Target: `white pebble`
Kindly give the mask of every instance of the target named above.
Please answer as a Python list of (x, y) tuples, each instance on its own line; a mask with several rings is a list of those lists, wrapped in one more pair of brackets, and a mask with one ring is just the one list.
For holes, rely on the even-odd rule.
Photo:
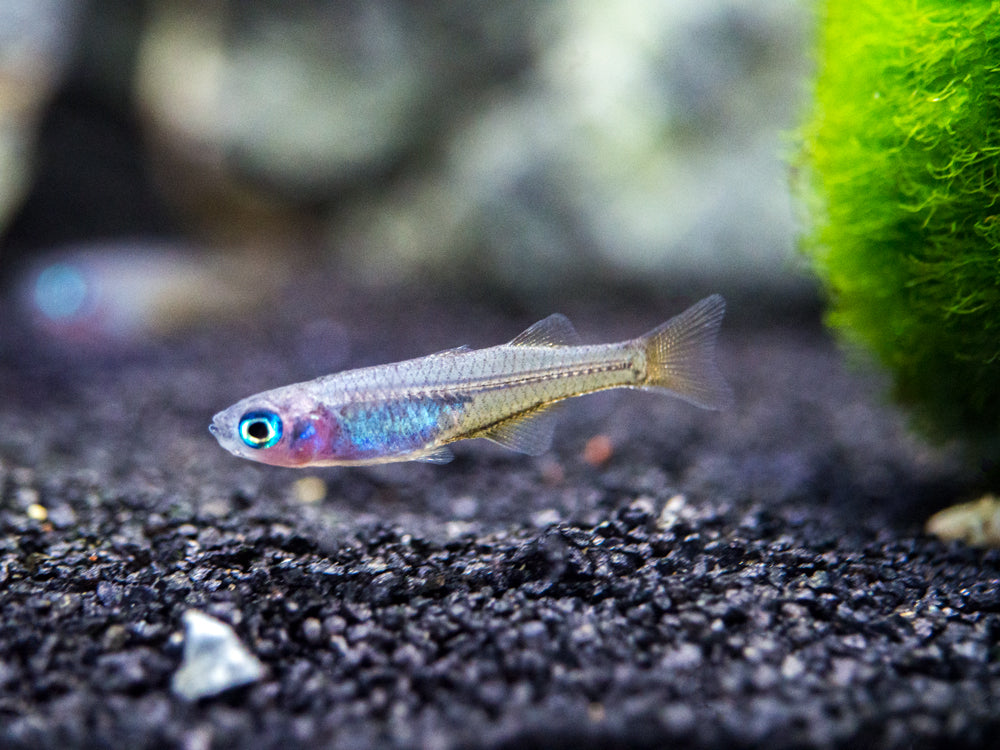
[(185, 628), (185, 640), (182, 664), (173, 677), (171, 686), (174, 693), (189, 701), (216, 695), (232, 688), (254, 682), (262, 677), (265, 667), (248, 651), (228, 624), (196, 610), (188, 610), (183, 617)]

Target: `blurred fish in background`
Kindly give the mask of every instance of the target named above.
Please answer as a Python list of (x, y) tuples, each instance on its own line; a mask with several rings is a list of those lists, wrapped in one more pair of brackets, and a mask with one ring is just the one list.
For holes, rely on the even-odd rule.
[[(156, 277), (186, 279), (174, 289), (193, 288), (216, 275), (216, 256), (241, 258), (260, 281), (288, 277), (279, 270), (298, 266), (378, 289), (417, 284), (483, 285), (532, 299), (583, 284), (630, 284), (657, 290), (700, 280), (710, 288), (753, 287), (792, 292), (808, 285), (793, 259), (794, 225), (781, 141), (804, 95), (810, 5), (792, 0), (663, 0), (406, 3), (402, 0), (315, 0), (290, 4), (165, 1), (153, 3), (0, 0), (0, 38), (43, 39), (18, 57), (7, 43), (0, 54), (0, 149), (10, 184), (0, 184), (0, 257), (7, 286), (38, 284), (39, 265), (12, 283), (9, 260), (36, 260), (50, 248), (103, 243), (102, 261), (90, 251), (79, 278), (132, 277), (118, 288), (135, 300), (159, 297), (137, 286)], [(190, 254), (136, 257), (133, 237), (177, 239), (208, 259), (196, 284)], [(193, 316), (176, 315), (180, 294), (171, 314), (187, 322), (219, 312), (188, 295)], [(72, 291), (77, 283), (56, 258), (47, 274)], [(95, 141), (130, 158), (95, 160)], [(157, 318), (133, 303), (134, 325)], [(110, 254), (128, 246), (117, 266)]]
[(204, 318), (215, 319), (237, 317), (269, 297), (280, 286), (278, 277), (263, 286), (253, 268), (229, 255), (207, 253), (156, 242), (126, 241), (67, 248), (45, 254), (20, 277), (18, 288), (20, 311), (35, 331), (44, 335), (44, 341), (75, 349), (132, 346), (183, 327)]

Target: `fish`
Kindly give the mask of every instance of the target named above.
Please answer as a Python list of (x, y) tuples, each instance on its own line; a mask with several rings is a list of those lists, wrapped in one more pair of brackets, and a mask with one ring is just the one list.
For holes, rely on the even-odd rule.
[(209, 430), (223, 448), (239, 457), (280, 467), (353, 466), (413, 460), (444, 464), (454, 458), (449, 444), (479, 437), (528, 455), (540, 455), (549, 449), (553, 438), (555, 405), (567, 399), (613, 388), (631, 388), (668, 394), (705, 409), (724, 409), (732, 403), (732, 391), (715, 362), (716, 339), (725, 310), (725, 299), (714, 293), (640, 337), (616, 343), (585, 345), (566, 316), (556, 313), (531, 326), (506, 344), (480, 349), (462, 346), (415, 359), (341, 372), (265, 391), (239, 401), (213, 417)]
[(182, 329), (199, 320), (231, 317), (270, 300), (285, 278), (280, 269), (263, 274), (257, 259), (228, 255), (150, 240), (135, 239), (121, 242), (98, 242), (67, 246), (45, 254), (20, 275), (13, 290), (18, 303), (19, 319), (30, 328), (37, 342), (66, 354), (109, 353), (143, 348), (157, 338)]

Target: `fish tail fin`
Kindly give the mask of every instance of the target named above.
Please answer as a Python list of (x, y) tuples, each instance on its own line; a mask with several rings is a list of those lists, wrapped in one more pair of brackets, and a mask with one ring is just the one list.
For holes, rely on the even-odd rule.
[(732, 404), (733, 392), (716, 365), (715, 357), (716, 339), (725, 310), (725, 301), (720, 295), (714, 294), (702, 300), (640, 338), (639, 343), (645, 348), (646, 362), (646, 377), (640, 387), (651, 389), (665, 389), (672, 394), (697, 406), (709, 409), (723, 409)]

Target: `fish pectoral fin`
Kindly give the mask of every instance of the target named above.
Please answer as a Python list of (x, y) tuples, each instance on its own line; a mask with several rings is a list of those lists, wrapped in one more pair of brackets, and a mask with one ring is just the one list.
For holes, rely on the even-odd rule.
[(509, 342), (507, 346), (542, 346), (553, 347), (577, 345), (581, 343), (581, 338), (567, 317), (561, 314), (555, 313), (539, 321), (528, 328)]
[(555, 426), (557, 410), (550, 404), (505, 420), (470, 436), (474, 438), (484, 438), (512, 450), (529, 455), (539, 455), (548, 450), (551, 445)]
[(440, 447), (427, 454), (421, 456), (415, 459), (419, 461), (436, 464), (443, 464), (451, 462), (454, 458), (454, 454), (448, 447)]

